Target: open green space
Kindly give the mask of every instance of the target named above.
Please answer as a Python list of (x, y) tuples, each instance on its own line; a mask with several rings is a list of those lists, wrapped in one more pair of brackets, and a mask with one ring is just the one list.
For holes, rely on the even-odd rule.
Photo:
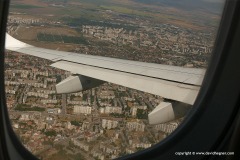
[(37, 111), (41, 112), (45, 111), (45, 108), (37, 107), (38, 106), (32, 107), (29, 105), (22, 104), (18, 104), (15, 108), (15, 110), (22, 111)]
[(41, 8), (43, 7), (33, 5), (21, 4), (12, 4), (11, 3), (10, 8), (23, 9), (32, 9), (37, 8)]
[(50, 34), (42, 33), (38, 33), (37, 36), (37, 40), (43, 42), (48, 42), (63, 43), (79, 44), (83, 44), (87, 45), (88, 43), (86, 39), (82, 36), (81, 37), (75, 36), (60, 35)]
[(71, 26), (78, 27), (82, 27), (80, 26), (84, 25), (99, 26), (113, 28), (122, 28), (126, 30), (135, 30), (139, 27), (137, 26), (135, 26), (127, 24), (119, 23), (115, 23), (107, 21), (97, 21), (85, 18), (79, 17), (81, 18), (71, 18), (67, 17), (69, 18), (62, 18), (62, 20), (66, 23)]

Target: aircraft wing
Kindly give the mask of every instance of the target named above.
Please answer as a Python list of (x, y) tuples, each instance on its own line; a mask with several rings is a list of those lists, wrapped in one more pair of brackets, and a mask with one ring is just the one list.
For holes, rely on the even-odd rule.
[(185, 68), (181, 67), (134, 61), (121, 59), (97, 56), (87, 55), (75, 53), (52, 50), (35, 47), (22, 42), (6, 34), (6, 49), (50, 60), (54, 62), (51, 66), (68, 71), (72, 72), (74, 74), (78, 74), (113, 83), (146, 92), (161, 96), (168, 99), (171, 99), (189, 104), (193, 104), (197, 95), (204, 76), (205, 70), (201, 69), (191, 68)]

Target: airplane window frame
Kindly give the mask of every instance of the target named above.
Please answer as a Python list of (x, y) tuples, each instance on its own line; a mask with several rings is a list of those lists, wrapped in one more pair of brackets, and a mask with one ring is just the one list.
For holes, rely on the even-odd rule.
[[(183, 152), (187, 151), (191, 152), (204, 151), (223, 151), (228, 149), (228, 142), (230, 141), (236, 122), (237, 114), (239, 110), (239, 105), (240, 77), (240, 71), (235, 68), (240, 68), (240, 63), (237, 61), (240, 59), (240, 55), (236, 53), (240, 51), (240, 45), (237, 44), (240, 40), (240, 0), (226, 0), (221, 22), (215, 44), (210, 63), (207, 70), (203, 83), (198, 96), (192, 109), (183, 122), (172, 134), (162, 141), (152, 147), (136, 153), (117, 158), (120, 159), (180, 159), (195, 159), (196, 157), (189, 156), (180, 157), (175, 155), (175, 152)], [(4, 54), (0, 54), (0, 73), (2, 76), (0, 76), (0, 102), (1, 106), (0, 111), (0, 137), (1, 141), (0, 150), (0, 159), (38, 159), (25, 149), (14, 133), (11, 127), (6, 104), (4, 79)], [(9, 4), (9, 0), (2, 0), (0, 3), (0, 39), (1, 37), (0, 46), (1, 53), (4, 53), (4, 47), (5, 35), (8, 11)]]

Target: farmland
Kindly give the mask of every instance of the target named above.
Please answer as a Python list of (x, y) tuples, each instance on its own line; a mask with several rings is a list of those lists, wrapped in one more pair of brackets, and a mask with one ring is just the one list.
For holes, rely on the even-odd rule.
[(47, 42), (62, 43), (78, 44), (88, 44), (88, 43), (85, 38), (81, 36), (82, 37), (72, 36), (62, 35), (52, 34), (42, 33), (38, 33), (37, 36), (37, 40), (43, 42)]
[(48, 19), (60, 20), (64, 18), (68, 18), (77, 19), (82, 18), (100, 21), (118, 21), (122, 15), (126, 15), (126, 14), (134, 20), (140, 18), (143, 20), (149, 20), (153, 23), (167, 23), (177, 25), (184, 27), (189, 27), (193, 29), (209, 29), (213, 28), (218, 25), (219, 15), (219, 11), (213, 12), (212, 13), (210, 9), (206, 10), (199, 8), (195, 6), (194, 10), (187, 6), (181, 4), (182, 7), (178, 8), (170, 3), (165, 4), (159, 1), (159, 3), (152, 1), (146, 5), (144, 3), (140, 3), (136, 0), (125, 0), (121, 1), (113, 0), (72, 0), (64, 0), (60, 1), (52, 0), (22, 0), (20, 1), (16, 0), (11, 1), (11, 6), (10, 10), (16, 12), (20, 12), (28, 14), (28, 15), (43, 16)]
[(41, 8), (41, 7), (33, 5), (21, 4), (13, 4), (12, 3), (11, 8), (22, 9), (30, 9), (37, 8)]

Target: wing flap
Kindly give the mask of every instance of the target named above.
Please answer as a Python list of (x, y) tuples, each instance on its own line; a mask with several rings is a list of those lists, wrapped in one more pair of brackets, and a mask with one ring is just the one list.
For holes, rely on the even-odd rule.
[(101, 68), (80, 64), (64, 61), (59, 61), (55, 63), (50, 66), (69, 71), (73, 73), (79, 74), (94, 78), (113, 83), (135, 89), (154, 94), (159, 95), (166, 98), (171, 99), (189, 104), (193, 104), (198, 93), (199, 87), (190, 85), (185, 85), (185, 87), (182, 87), (180, 83), (173, 82), (144, 76), (129, 73), (112, 70)]
[(6, 49), (50, 60), (57, 63), (52, 64), (52, 66), (58, 68), (97, 79), (109, 82), (114, 83), (146, 92), (162, 96), (163, 97), (187, 103), (188, 104), (193, 104), (198, 92), (204, 76), (205, 71), (204, 69), (190, 68), (185, 68), (181, 67), (158, 64), (142, 62), (105, 57), (88, 55), (53, 50), (40, 48), (29, 45), (14, 38), (7, 34), (6, 35)]
[(6, 37), (6, 49), (42, 58), (51, 60), (56, 62), (60, 60), (67, 61), (80, 64), (83, 64), (100, 68), (104, 68), (118, 71), (127, 72), (133, 74), (141, 75), (154, 78), (159, 78), (165, 80), (193, 85), (200, 86), (204, 75), (206, 70), (194, 68), (185, 68), (181, 67), (158, 64), (142, 62), (113, 58), (97, 56), (87, 55), (75, 53), (59, 51), (35, 47), (22, 42), (14, 38), (7, 34)]

